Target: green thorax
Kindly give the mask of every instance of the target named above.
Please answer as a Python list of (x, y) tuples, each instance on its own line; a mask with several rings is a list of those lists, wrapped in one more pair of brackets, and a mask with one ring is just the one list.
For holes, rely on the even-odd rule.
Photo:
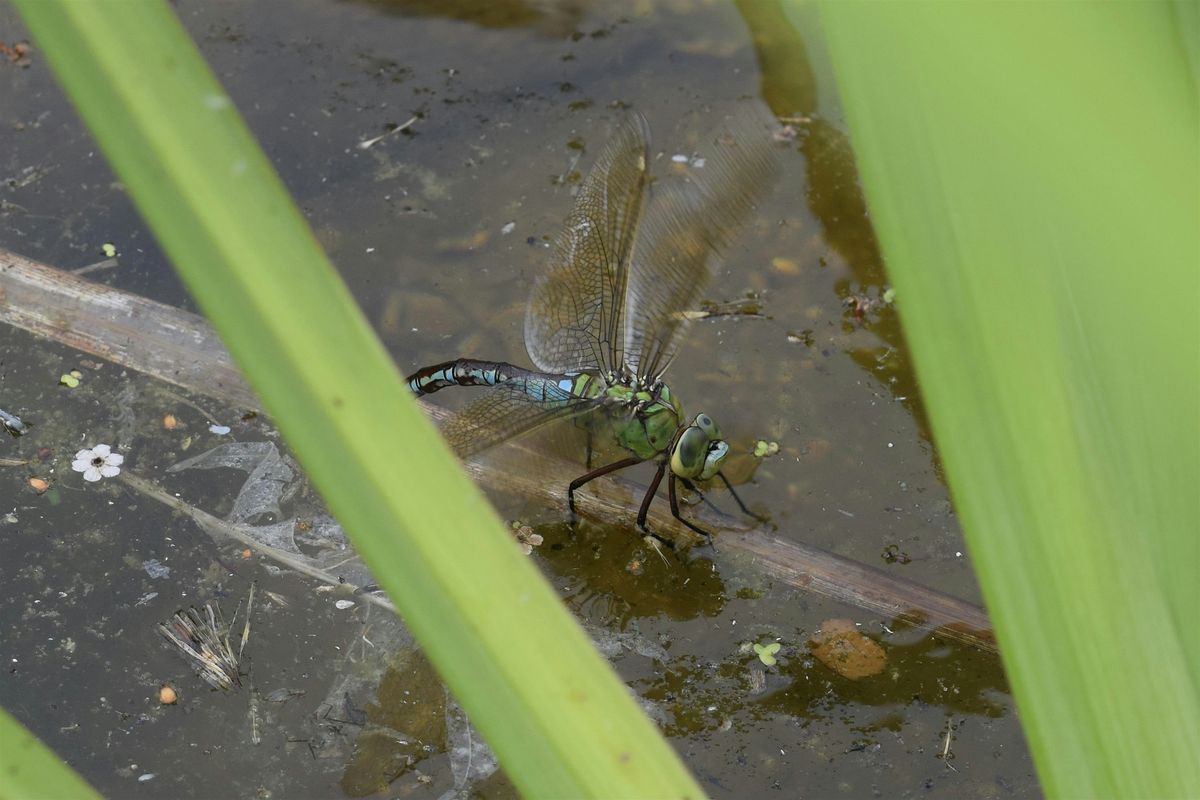
[(610, 406), (603, 424), (607, 424), (609, 431), (618, 444), (638, 458), (648, 460), (668, 450), (681, 422), (684, 411), (667, 386), (660, 386), (656, 397), (648, 391), (637, 391), (623, 383), (606, 387), (592, 375), (580, 375), (576, 380), (576, 392), (588, 397), (607, 396)]

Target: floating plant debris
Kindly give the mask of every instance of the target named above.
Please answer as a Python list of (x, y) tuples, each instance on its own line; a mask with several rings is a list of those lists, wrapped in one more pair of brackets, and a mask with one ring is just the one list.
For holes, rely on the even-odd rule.
[(14, 437), (20, 436), (28, 432), (28, 424), (23, 421), (17, 416), (0, 409), (0, 424)]
[(781, 650), (781, 644), (778, 642), (773, 642), (764, 646), (756, 643), (752, 645), (754, 652), (762, 663), (767, 666), (774, 666), (777, 662), (775, 655)]
[(254, 591), (252, 586), (247, 604), (246, 620), (238, 653), (234, 653), (230, 641), (230, 630), (233, 624), (226, 625), (218, 607), (211, 603), (179, 611), (168, 621), (158, 624), (159, 631), (173, 645), (196, 670), (198, 675), (214, 689), (227, 689), (241, 685), (239, 673), (239, 661), (250, 632), (249, 617)]

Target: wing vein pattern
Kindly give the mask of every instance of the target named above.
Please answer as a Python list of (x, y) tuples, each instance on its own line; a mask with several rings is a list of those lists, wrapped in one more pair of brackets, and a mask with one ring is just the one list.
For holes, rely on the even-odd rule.
[(518, 384), (497, 386), (450, 417), (440, 428), (443, 436), (457, 455), (463, 458), (483, 451), (499, 443), (541, 427), (551, 422), (576, 416), (590, 411), (599, 404), (598, 400), (575, 396), (561, 390), (554, 382), (531, 378)]
[(525, 341), (532, 362), (541, 370), (557, 373), (597, 370), (610, 375), (623, 361), (624, 325), (622, 320), (632, 249), (642, 211), (647, 175), (650, 130), (643, 116), (631, 113), (608, 140), (581, 185), (573, 207), (554, 243), (550, 268), (533, 288), (526, 316)]
[(721, 252), (750, 213), (757, 198), (771, 186), (777, 173), (772, 140), (755, 114), (746, 113), (713, 143), (704, 166), (692, 168), (690, 182), (659, 187), (647, 208), (629, 276), (624, 319), (624, 354), (626, 366), (644, 384), (656, 381), (671, 363), (688, 323), (683, 311), (697, 306)]

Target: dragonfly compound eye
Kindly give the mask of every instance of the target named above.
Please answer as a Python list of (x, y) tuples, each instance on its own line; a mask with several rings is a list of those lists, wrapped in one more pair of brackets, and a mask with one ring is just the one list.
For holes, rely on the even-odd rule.
[(709, 453), (710, 438), (699, 426), (691, 425), (681, 434), (671, 455), (671, 469), (677, 475), (684, 478), (695, 478), (703, 472)]
[(700, 429), (711, 439), (716, 440), (721, 438), (721, 434), (720, 430), (714, 421), (707, 414), (701, 413), (695, 417), (692, 426)]

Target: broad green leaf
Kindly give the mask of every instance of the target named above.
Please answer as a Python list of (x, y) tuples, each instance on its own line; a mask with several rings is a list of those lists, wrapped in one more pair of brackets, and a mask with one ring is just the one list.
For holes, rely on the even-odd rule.
[(533, 796), (700, 796), (700, 790), (558, 601), (422, 416), (385, 352), (315, 242), (277, 177), (165, 2), (20, 1), (16, 4), (64, 86), (174, 264), (237, 360), (309, 474), (443, 676), (522, 791)]
[(5, 711), (0, 708), (0, 795), (7, 800), (20, 800), (52, 797), (79, 800), (99, 797), (87, 783), (31, 733)]
[(1160, 3), (821, 3), (821, 12), (873, 220), (879, 234), (939, 447), (1044, 787), (1052, 797), (1200, 797), (1200, 642), (1193, 619), (1200, 604), (1200, 120), (1196, 95), (1194, 10)]

